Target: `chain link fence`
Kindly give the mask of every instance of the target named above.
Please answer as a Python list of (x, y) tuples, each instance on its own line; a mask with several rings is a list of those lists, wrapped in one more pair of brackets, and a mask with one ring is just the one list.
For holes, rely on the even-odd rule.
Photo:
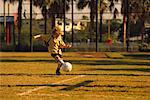
[[(63, 37), (65, 42), (74, 45), (69, 49), (64, 50), (67, 51), (91, 51), (93, 52), (98, 51), (107, 52), (128, 51), (139, 51), (140, 49), (141, 43), (146, 43), (146, 45), (149, 45), (150, 31), (149, 29), (149, 22), (146, 22), (147, 26), (146, 24), (143, 32), (142, 34), (140, 30), (141, 24), (140, 20), (135, 23), (128, 23), (130, 24), (130, 28), (129, 29), (130, 33), (126, 39), (128, 39), (128, 42), (126, 42), (124, 32), (123, 20), (123, 16), (121, 13), (121, 2), (116, 2), (116, 8), (118, 9), (118, 13), (115, 19), (112, 17), (114, 17), (113, 13), (108, 10), (106, 10), (103, 14), (101, 20), (101, 14), (97, 8), (97, 19), (95, 14), (94, 16), (93, 14), (93, 23), (91, 20), (91, 9), (87, 6), (84, 8), (79, 10), (77, 7), (77, 2), (73, 2), (73, 6), (71, 2), (70, 1), (69, 6), (70, 9), (65, 11), (65, 15), (63, 14), (64, 12), (60, 12), (56, 14), (54, 19), (55, 23), (55, 27), (56, 25), (60, 26), (65, 35)], [(5, 14), (4, 15), (4, 7), (2, 7), (3, 9), (0, 13), (0, 40), (1, 38), (0, 46), (0, 50), (3, 51), (31, 51), (31, 47), (33, 52), (34, 51), (47, 51), (47, 48), (42, 41), (37, 41), (32, 39), (31, 36), (38, 34), (50, 34), (50, 32), (52, 28), (52, 19), (49, 15), (53, 13), (48, 13), (45, 20), (42, 9), (36, 6), (32, 5), (32, 20), (30, 20), (30, 3), (29, 1), (25, 1), (23, 0), (21, 17), (22, 17), (21, 31), (20, 38), (20, 48), (18, 48), (18, 44), (19, 40), (18, 35), (18, 20), (17, 7), (18, 3), (14, 3), (14, 4), (9, 3), (10, 7), (8, 9), (8, 3), (6, 2)], [(30, 23), (31, 25), (32, 23), (32, 29), (31, 27)], [(64, 8), (59, 8), (62, 9)], [(15, 9), (13, 10), (10, 9)], [(102, 20), (102, 25), (101, 23)], [(31, 44), (32, 41), (32, 46)], [(32, 35), (31, 34), (32, 31)]]

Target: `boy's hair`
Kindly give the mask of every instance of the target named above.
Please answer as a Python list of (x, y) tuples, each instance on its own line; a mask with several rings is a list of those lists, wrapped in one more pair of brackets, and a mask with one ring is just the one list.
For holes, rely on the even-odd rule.
[(63, 32), (62, 32), (60, 27), (59, 26), (57, 26), (55, 27), (54, 28), (52, 32), (54, 36), (56, 34), (63, 35)]

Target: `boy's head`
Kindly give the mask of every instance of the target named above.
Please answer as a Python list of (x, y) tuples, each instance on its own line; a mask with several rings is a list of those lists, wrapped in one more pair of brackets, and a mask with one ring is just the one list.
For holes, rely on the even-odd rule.
[(58, 26), (56, 26), (53, 31), (53, 35), (63, 35), (63, 32), (62, 32), (60, 27)]

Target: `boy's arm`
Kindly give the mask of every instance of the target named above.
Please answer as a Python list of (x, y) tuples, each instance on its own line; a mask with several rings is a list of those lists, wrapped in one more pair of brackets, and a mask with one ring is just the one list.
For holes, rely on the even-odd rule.
[(73, 46), (69, 44), (65, 44), (60, 46), (62, 48), (69, 48)]
[(32, 37), (35, 39), (40, 39), (41, 37), (40, 33), (39, 35), (36, 35)]
[(44, 41), (48, 41), (50, 37), (48, 36), (50, 35), (41, 34), (39, 34), (32, 37), (35, 39)]
[(69, 48), (73, 46), (69, 44), (66, 44), (62, 41), (64, 40), (60, 41), (60, 45), (61, 43), (60, 48)]

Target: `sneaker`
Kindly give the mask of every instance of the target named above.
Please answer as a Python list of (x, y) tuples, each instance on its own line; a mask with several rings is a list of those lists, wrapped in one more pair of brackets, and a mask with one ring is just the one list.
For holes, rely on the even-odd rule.
[(60, 70), (58, 67), (56, 70), (56, 75), (61, 75)]

